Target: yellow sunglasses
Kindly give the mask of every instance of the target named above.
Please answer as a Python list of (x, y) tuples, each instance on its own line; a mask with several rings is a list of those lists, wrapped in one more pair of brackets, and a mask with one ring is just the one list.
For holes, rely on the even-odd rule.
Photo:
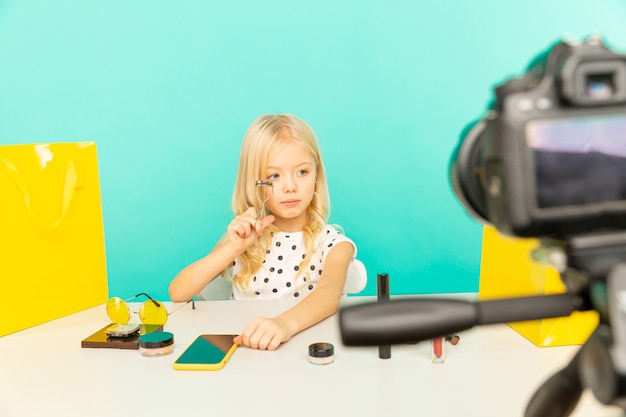
[(142, 304), (138, 312), (141, 323), (148, 325), (165, 325), (169, 316), (179, 309), (183, 307), (190, 302), (192, 303), (192, 309), (195, 309), (195, 303), (193, 299), (188, 300), (186, 303), (180, 306), (170, 313), (166, 310), (165, 306), (145, 293), (140, 293), (125, 300), (118, 297), (113, 297), (108, 300), (106, 308), (109, 317), (114, 324), (127, 324), (130, 320), (131, 312), (126, 302), (141, 296), (145, 296), (149, 299)]

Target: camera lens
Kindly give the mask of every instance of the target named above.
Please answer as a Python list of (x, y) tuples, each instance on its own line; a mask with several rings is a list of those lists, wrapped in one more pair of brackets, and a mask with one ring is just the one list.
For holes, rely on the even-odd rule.
[(450, 177), (454, 192), (469, 214), (479, 221), (484, 222), (488, 221), (487, 216), (486, 198), (483, 185), (481, 181), (482, 175), (482, 156), (483, 142), (481, 138), (486, 126), (486, 120), (482, 119), (467, 126), (461, 134), (461, 141), (453, 154), (450, 166)]

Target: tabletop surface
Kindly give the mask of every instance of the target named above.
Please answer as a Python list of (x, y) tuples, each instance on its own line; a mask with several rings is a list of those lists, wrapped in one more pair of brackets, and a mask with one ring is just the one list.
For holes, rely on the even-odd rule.
[[(579, 346), (538, 348), (506, 325), (482, 326), (460, 333), (461, 340), (457, 346), (445, 343), (445, 364), (431, 364), (431, 343), (393, 345), (390, 359), (379, 359), (377, 347), (347, 347), (342, 345), (336, 315), (299, 334), (275, 351), (262, 351), (240, 347), (221, 371), (181, 371), (172, 369), (172, 363), (200, 333), (237, 334), (255, 316), (274, 316), (291, 305), (291, 300), (259, 301), (197, 301), (195, 311), (188, 304), (171, 315), (164, 329), (174, 334), (174, 353), (159, 357), (143, 357), (135, 350), (81, 348), (81, 340), (109, 323), (103, 305), (0, 338), (0, 417), (43, 416), (184, 416), (194, 412), (201, 415), (302, 416), (461, 416), (500, 417), (522, 416), (528, 399), (542, 382), (569, 362)], [(618, 408), (602, 406), (587, 389), (572, 417), (612, 417), (625, 415)], [(307, 361), (308, 345), (316, 342), (329, 342), (335, 345), (335, 361), (327, 366), (312, 365)], [(372, 300), (368, 297), (353, 297), (342, 300), (344, 305)], [(164, 303), (171, 311), (181, 304)], [(130, 303), (135, 312), (138, 304)]]

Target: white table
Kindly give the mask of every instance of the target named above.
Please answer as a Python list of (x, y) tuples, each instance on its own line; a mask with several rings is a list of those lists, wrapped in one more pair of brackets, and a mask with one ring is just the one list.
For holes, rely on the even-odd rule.
[[(143, 357), (135, 350), (83, 349), (79, 341), (109, 323), (103, 305), (0, 338), (0, 417), (61, 416), (65, 417), (156, 416), (316, 416), (459, 416), (504, 417), (521, 416), (529, 398), (540, 383), (570, 361), (578, 347), (537, 348), (506, 325), (483, 326), (461, 333), (461, 342), (456, 346), (445, 343), (446, 363), (441, 365), (430, 364), (431, 350), (429, 343), (393, 346), (391, 360), (378, 359), (378, 347), (348, 348), (341, 344), (336, 315), (299, 334), (275, 351), (261, 351), (240, 347), (221, 371), (174, 371), (171, 364), (200, 333), (238, 333), (254, 316), (273, 316), (290, 305), (288, 301), (207, 301), (198, 303), (195, 311), (190, 304), (171, 315), (165, 329), (175, 334), (175, 352), (165, 357)], [(582, 417), (611, 417), (623, 415), (620, 409), (601, 406), (588, 391), (572, 415)], [(307, 345), (322, 341), (335, 344), (335, 363), (324, 366), (311, 365), (307, 359)], [(372, 299), (355, 297), (343, 300), (348, 304)], [(165, 303), (171, 312), (173, 305)]]

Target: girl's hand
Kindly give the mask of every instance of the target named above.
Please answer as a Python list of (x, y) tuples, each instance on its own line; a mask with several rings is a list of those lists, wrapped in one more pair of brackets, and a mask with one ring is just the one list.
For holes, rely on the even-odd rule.
[(226, 239), (226, 244), (232, 246), (239, 254), (246, 250), (261, 234), (264, 229), (270, 224), (274, 222), (275, 218), (273, 215), (268, 215), (261, 220), (257, 216), (256, 210), (251, 207), (247, 211), (233, 219), (227, 228)]
[(274, 350), (278, 348), (280, 344), (288, 341), (294, 335), (283, 320), (276, 318), (257, 318), (248, 324), (242, 333), (234, 338), (234, 342), (240, 345), (242, 344), (250, 348), (268, 350)]

